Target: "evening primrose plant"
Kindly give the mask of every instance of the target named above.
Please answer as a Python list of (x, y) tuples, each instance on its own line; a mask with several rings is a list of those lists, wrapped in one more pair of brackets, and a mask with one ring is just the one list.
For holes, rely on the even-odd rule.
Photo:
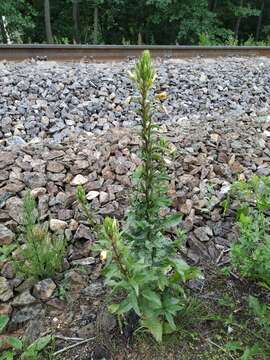
[[(145, 50), (137, 63), (134, 69), (129, 75), (139, 95), (135, 99), (138, 105), (138, 114), (140, 118), (140, 129), (139, 136), (141, 141), (140, 156), (142, 163), (136, 170), (133, 179), (133, 191), (130, 201), (130, 206), (127, 212), (126, 220), (121, 227), (116, 219), (107, 217), (98, 231), (98, 247), (105, 265), (103, 271), (106, 283), (112, 290), (112, 295), (120, 300), (110, 305), (109, 310), (121, 320), (127, 319), (129, 314), (136, 314), (138, 319), (138, 329), (143, 329), (151, 333), (157, 341), (161, 342), (164, 334), (168, 334), (177, 330), (176, 317), (185, 306), (185, 299), (184, 282), (198, 277), (198, 271), (187, 264), (177, 253), (180, 239), (167, 236), (167, 231), (173, 228), (175, 234), (179, 233), (177, 227), (182, 219), (177, 213), (165, 215), (171, 202), (167, 195), (169, 178), (166, 172), (165, 160), (168, 150), (167, 142), (159, 136), (158, 129), (153, 120), (155, 101), (150, 98), (150, 92), (153, 87), (156, 75), (149, 52)], [(79, 202), (83, 204), (83, 199), (78, 198)]]

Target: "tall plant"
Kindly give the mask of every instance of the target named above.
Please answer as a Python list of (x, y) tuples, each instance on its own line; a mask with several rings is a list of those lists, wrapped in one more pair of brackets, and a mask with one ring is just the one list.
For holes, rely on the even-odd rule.
[(167, 195), (169, 178), (166, 172), (166, 168), (164, 158), (169, 148), (166, 140), (160, 137), (158, 133), (158, 127), (153, 120), (154, 102), (149, 95), (156, 76), (154, 68), (152, 64), (149, 51), (145, 51), (136, 65), (134, 70), (128, 74), (133, 81), (139, 94), (135, 99), (139, 106), (138, 111), (140, 118), (140, 134), (141, 143), (140, 156), (143, 164), (137, 168), (133, 177), (134, 181), (133, 194), (127, 218), (127, 225), (125, 231), (125, 235), (133, 245), (134, 249), (138, 252), (138, 256), (148, 257), (152, 264), (157, 264), (162, 257), (167, 253), (173, 251), (173, 243), (167, 240), (164, 235), (167, 228), (179, 224), (181, 218), (179, 214), (175, 214), (167, 216), (162, 216), (162, 209), (166, 209), (170, 204), (170, 200)]
[[(136, 99), (139, 105), (141, 149), (140, 153), (142, 165), (137, 168), (134, 178), (134, 190), (127, 216), (126, 222), (121, 230), (116, 219), (106, 218), (99, 232), (98, 247), (106, 263), (104, 269), (105, 280), (107, 285), (112, 288), (112, 294), (118, 294), (118, 302), (110, 305), (111, 312), (117, 314), (120, 319), (131, 313), (136, 313), (141, 327), (149, 331), (157, 341), (161, 342), (163, 334), (172, 332), (178, 329), (174, 319), (184, 306), (185, 301), (184, 282), (198, 276), (197, 270), (190, 267), (177, 253), (177, 240), (166, 237), (166, 229), (179, 225), (180, 217), (177, 213), (166, 216), (162, 215), (170, 203), (166, 194), (168, 179), (166, 172), (164, 157), (167, 148), (166, 142), (158, 137), (157, 127), (153, 122), (154, 101), (150, 101), (150, 91), (153, 86), (155, 78), (155, 71), (151, 61), (150, 53), (145, 50), (130, 75), (140, 95)], [(78, 195), (79, 202), (85, 207), (85, 201)]]

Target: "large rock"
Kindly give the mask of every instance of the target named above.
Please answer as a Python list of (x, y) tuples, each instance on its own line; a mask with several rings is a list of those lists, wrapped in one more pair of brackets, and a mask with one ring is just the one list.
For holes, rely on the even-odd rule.
[(41, 300), (47, 300), (51, 297), (53, 293), (56, 288), (56, 285), (53, 280), (49, 279), (44, 279), (46, 280), (43, 280), (34, 285), (33, 291), (33, 295), (37, 298)]
[(53, 173), (60, 173), (64, 171), (65, 169), (64, 165), (62, 163), (55, 161), (50, 161), (49, 163), (48, 161), (47, 167), (47, 171), (49, 171)]
[(2, 224), (0, 224), (0, 245), (7, 245), (11, 243), (15, 238), (15, 234), (4, 225)]
[(12, 312), (12, 306), (10, 304), (6, 303), (1, 303), (0, 306), (0, 315), (7, 315), (9, 316)]
[(8, 282), (5, 277), (0, 277), (0, 301), (6, 302), (11, 299), (14, 295), (12, 290)]
[(207, 226), (203, 226), (203, 227), (196, 228), (194, 231), (194, 233), (199, 240), (203, 242), (209, 241), (211, 236), (213, 236), (213, 233), (211, 229)]
[(23, 202), (20, 198), (16, 197), (12, 197), (6, 201), (6, 208), (8, 211), (10, 217), (18, 223), (21, 224), (23, 219), (22, 218), (23, 206)]
[(12, 316), (10, 327), (15, 329), (19, 326), (30, 320), (36, 319), (40, 316), (42, 315), (43, 309), (41, 304), (31, 304), (18, 309)]
[(24, 173), (24, 181), (28, 188), (33, 189), (37, 188), (44, 187), (46, 186), (47, 180), (46, 175), (42, 172), (32, 172), (30, 173)]
[(50, 219), (50, 230), (54, 232), (59, 231), (66, 229), (68, 225), (65, 221), (56, 219)]
[(37, 300), (37, 299), (31, 295), (30, 291), (28, 290), (27, 290), (16, 296), (12, 302), (12, 305), (15, 306), (23, 306), (32, 304), (38, 301)]

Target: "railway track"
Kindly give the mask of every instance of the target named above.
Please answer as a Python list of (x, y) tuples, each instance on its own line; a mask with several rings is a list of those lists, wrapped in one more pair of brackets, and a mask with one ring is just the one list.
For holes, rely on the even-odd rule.
[(214, 58), (219, 57), (240, 57), (263, 56), (270, 57), (270, 47), (238, 47), (224, 46), (213, 47), (191, 46), (129, 46), (107, 45), (59, 45), (37, 44), (31, 45), (0, 45), (0, 60), (15, 61), (20, 61), (31, 58), (35, 58), (59, 61), (79, 61), (84, 58), (89, 61), (116, 61), (125, 60), (129, 58), (136, 57), (145, 49), (149, 49), (153, 57), (169, 58), (180, 59), (196, 57)]

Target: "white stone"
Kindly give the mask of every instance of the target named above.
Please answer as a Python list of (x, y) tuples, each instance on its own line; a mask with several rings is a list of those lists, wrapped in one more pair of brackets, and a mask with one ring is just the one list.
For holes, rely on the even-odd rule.
[(87, 200), (91, 201), (92, 200), (98, 196), (99, 196), (99, 192), (97, 191), (90, 191), (86, 196)]
[(79, 174), (77, 175), (76, 175), (73, 179), (70, 184), (73, 186), (83, 185), (87, 183), (88, 182), (88, 178), (87, 178), (80, 174)]

